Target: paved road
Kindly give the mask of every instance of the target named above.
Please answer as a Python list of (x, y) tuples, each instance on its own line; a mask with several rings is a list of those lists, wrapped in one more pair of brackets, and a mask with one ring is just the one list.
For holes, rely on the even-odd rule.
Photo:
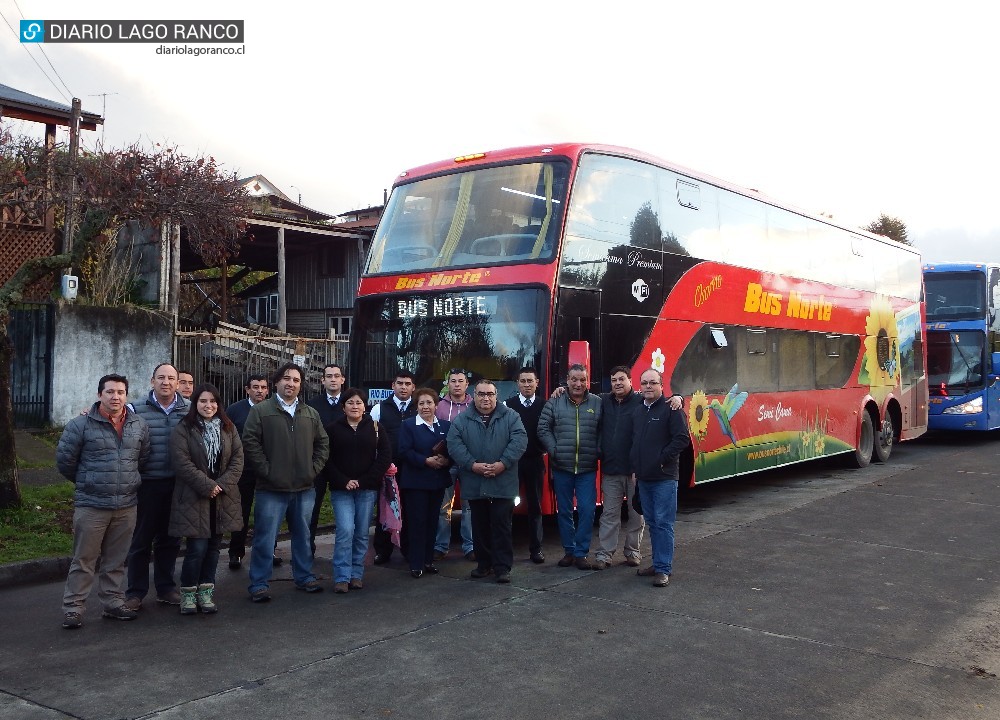
[[(954, 437), (924, 440), (897, 448), (890, 464), (853, 472), (826, 461), (700, 489), (681, 503), (675, 576), (667, 589), (655, 589), (624, 566), (593, 573), (557, 567), (556, 528), (547, 526), (549, 564), (532, 566), (522, 543), (512, 586), (467, 579), (472, 565), (460, 559), (442, 562), (442, 575), (414, 581), (400, 562), (368, 571), (365, 590), (344, 595), (295, 593), (283, 567), (270, 604), (254, 605), (245, 600), (245, 574), (220, 569), (220, 614), (187, 618), (162, 607), (145, 608), (136, 623), (101, 621), (94, 597), (80, 631), (60, 629), (61, 582), (0, 590), (0, 719), (89, 718), (224, 719), (269, 718), (663, 718), (708, 719), (843, 718), (955, 719), (1000, 718), (1000, 548), (995, 540), (1000, 500), (1000, 441)], [(329, 543), (318, 554), (330, 557)]]

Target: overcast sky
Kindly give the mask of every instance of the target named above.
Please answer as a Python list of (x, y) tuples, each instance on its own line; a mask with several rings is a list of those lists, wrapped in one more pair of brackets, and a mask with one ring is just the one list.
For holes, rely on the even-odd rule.
[[(1000, 260), (998, 104), (996, 94), (1000, 49), (986, 3), (919, 4), (910, 2), (659, 2), (611, 3), (508, 0), (502, 3), (443, 2), (319, 3), (177, 1), (165, 3), (0, 0), (0, 11), (13, 30), (0, 21), (0, 83), (63, 103), (80, 96), (85, 110), (107, 114), (105, 128), (84, 135), (85, 144), (125, 145), (136, 140), (177, 144), (188, 154), (209, 153), (240, 175), (263, 174), (293, 198), (331, 214), (382, 203), (383, 190), (405, 168), (480, 150), (567, 141), (599, 142), (628, 146), (768, 194), (810, 212), (830, 214), (850, 226), (866, 225), (883, 213), (903, 219), (926, 260)], [(134, 20), (245, 19), (244, 56), (157, 56), (157, 44), (63, 44), (21, 45), (17, 33), (20, 19)]]

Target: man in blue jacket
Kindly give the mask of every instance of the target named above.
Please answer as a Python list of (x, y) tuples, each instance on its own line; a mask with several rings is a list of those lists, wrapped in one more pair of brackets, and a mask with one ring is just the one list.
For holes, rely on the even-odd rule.
[(125, 607), (123, 586), (125, 561), (136, 520), (137, 490), (141, 484), (140, 471), (150, 455), (149, 427), (126, 406), (128, 381), (123, 375), (109, 374), (101, 378), (98, 385), (98, 399), (86, 414), (76, 417), (68, 423), (59, 441), (56, 453), (57, 466), (61, 474), (74, 483), (74, 538), (73, 557), (65, 584), (63, 603), (63, 628), (76, 630), (82, 626), (82, 613), (93, 584), (97, 564), (100, 560), (99, 598), (103, 606), (103, 616), (110, 619), (134, 620), (138, 613)]
[(637, 484), (644, 517), (650, 536), (652, 551), (652, 565), (636, 572), (640, 577), (653, 577), (652, 584), (657, 587), (667, 587), (672, 569), (674, 550), (674, 528), (677, 504), (677, 488), (680, 453), (690, 445), (687, 423), (682, 411), (672, 409), (664, 397), (662, 374), (650, 368), (642, 373), (640, 384), (643, 400), (632, 416), (634, 428), (630, 462)]

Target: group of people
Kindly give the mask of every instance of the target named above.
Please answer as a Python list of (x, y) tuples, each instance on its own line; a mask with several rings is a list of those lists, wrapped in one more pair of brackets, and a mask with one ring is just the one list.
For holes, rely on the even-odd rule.
[[(256, 374), (246, 381), (246, 398), (224, 409), (218, 389), (164, 363), (154, 369), (145, 401), (128, 404), (129, 381), (117, 373), (101, 377), (94, 405), (67, 425), (57, 447), (57, 467), (75, 485), (74, 548), (63, 597), (63, 628), (82, 627), (82, 612), (99, 570), (98, 593), (105, 619), (135, 620), (150, 590), (149, 563), (152, 558), (155, 602), (179, 606), (181, 614), (216, 613), (214, 587), (224, 533), (230, 533), (229, 568), (242, 568), (251, 508), (255, 517), (247, 589), (253, 603), (269, 602), (272, 571), (282, 561), (274, 552), (280, 525), (286, 520), (291, 538), (291, 566), (295, 588), (310, 594), (324, 590), (312, 569), (320, 507), (328, 491), (337, 526), (332, 563), (334, 593), (362, 590), (373, 507), (394, 499), (380, 496), (394, 464), (403, 518), (398, 542), (414, 579), (439, 572), (435, 562), (448, 553), (456, 481), (462, 494), (462, 554), (477, 563), (470, 576), (509, 583), (513, 557), (511, 528), (515, 497), (524, 497), (529, 515), (531, 561), (543, 563), (541, 494), (545, 452), (549, 455), (559, 507), (559, 530), (566, 554), (558, 564), (596, 570), (609, 566), (617, 545), (622, 502), (638, 491), (651, 532), (653, 563), (638, 573), (666, 586), (671, 571), (678, 457), (689, 441), (677, 397), (666, 403), (658, 371), (643, 372), (641, 398), (632, 391), (627, 367), (612, 371), (612, 394), (591, 396), (584, 367), (570, 367), (566, 390), (546, 402), (537, 397), (539, 378), (533, 367), (520, 370), (517, 395), (499, 403), (495, 383), (481, 378), (469, 394), (468, 373), (453, 368), (444, 398), (431, 388), (416, 388), (411, 373), (398, 371), (391, 396), (368, 411), (362, 391), (347, 387), (343, 369), (334, 363), (324, 368), (322, 393), (307, 403), (300, 399), (304, 376), (300, 367), (287, 362), (270, 378)], [(596, 561), (588, 560), (598, 458), (603, 462), (604, 507)], [(624, 552), (627, 564), (638, 566), (643, 520), (631, 513)], [(374, 563), (388, 563), (395, 545), (392, 533), (376, 522)], [(173, 578), (182, 537), (186, 542), (179, 587)], [(573, 497), (580, 515), (574, 527)]]

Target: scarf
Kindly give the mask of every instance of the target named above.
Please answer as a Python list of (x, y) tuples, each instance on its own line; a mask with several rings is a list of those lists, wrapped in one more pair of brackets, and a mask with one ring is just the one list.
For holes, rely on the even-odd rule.
[(214, 474), (217, 470), (217, 466), (221, 450), (221, 420), (217, 417), (202, 422), (202, 433), (210, 472)]

